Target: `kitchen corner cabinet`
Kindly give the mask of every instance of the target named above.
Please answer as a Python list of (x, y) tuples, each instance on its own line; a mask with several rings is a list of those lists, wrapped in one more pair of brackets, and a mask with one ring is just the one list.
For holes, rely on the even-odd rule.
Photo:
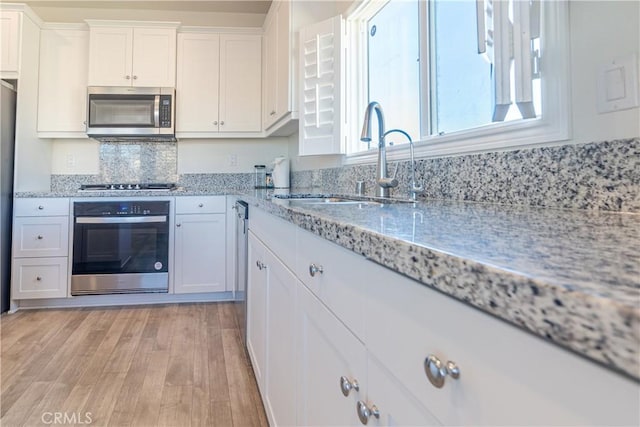
[[(100, 21), (86, 20), (90, 27), (89, 68), (88, 86), (175, 87), (176, 47), (176, 32), (177, 24), (167, 23), (160, 23), (156, 26), (150, 27), (134, 27), (112, 26), (118, 21)], [(165, 28), (161, 24), (168, 24)]]
[(258, 133), (262, 130), (260, 118), (261, 110), (261, 36), (250, 34), (185, 33), (178, 34), (176, 130), (179, 137), (218, 137), (227, 134)]
[[(271, 425), (291, 424), (284, 406), (273, 405), (270, 395), (279, 392), (278, 398), (295, 405), (297, 425), (550, 425), (639, 425), (638, 404), (640, 390), (636, 382), (545, 341), (514, 326), (383, 267), (258, 209), (253, 209), (251, 224), (248, 309), (249, 327), (249, 349)], [(277, 306), (270, 297), (269, 272), (270, 264), (296, 273), (287, 282), (298, 284), (295, 290), (272, 294), (282, 299)], [(273, 307), (287, 311), (283, 319), (294, 313), (295, 339), (287, 340), (290, 330), (279, 320), (280, 334), (274, 335)], [(439, 362), (459, 370), (457, 377), (433, 369), (429, 378), (426, 368)], [(283, 372), (274, 367), (271, 358), (284, 357), (292, 369)], [(295, 348), (293, 361), (288, 351), (291, 345)], [(340, 266), (350, 266), (350, 275)], [(279, 388), (268, 388), (270, 384), (280, 384)]]
[(292, 30), (292, 5), (290, 0), (273, 2), (265, 20), (263, 50), (264, 54), (263, 71), (263, 96), (264, 100), (263, 115), (263, 127), (269, 133), (275, 132), (284, 124), (297, 117), (293, 65), (293, 38), (294, 34)]
[(13, 225), (11, 298), (15, 300), (24, 299), (57, 298), (67, 297), (68, 281), (69, 225), (69, 199), (64, 198), (56, 199), (46, 199), (30, 198), (28, 199), (16, 199), (14, 203), (14, 220)]
[(0, 15), (0, 74), (4, 78), (11, 78), (12, 74), (14, 79), (17, 77), (19, 70), (20, 34), (20, 28), (21, 12), (15, 11), (1, 10)]
[(37, 129), (39, 138), (86, 138), (86, 114), (89, 42), (89, 32), (85, 30), (62, 29), (43, 29), (40, 34), (40, 61), (39, 76)]
[(221, 292), (226, 291), (226, 196), (208, 196), (204, 197), (176, 197), (175, 235), (174, 293), (198, 293)]

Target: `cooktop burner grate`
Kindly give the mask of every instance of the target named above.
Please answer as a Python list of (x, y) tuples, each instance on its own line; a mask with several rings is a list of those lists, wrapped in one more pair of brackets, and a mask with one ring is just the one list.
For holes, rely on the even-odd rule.
[(175, 183), (119, 183), (115, 184), (93, 184), (81, 185), (80, 191), (168, 191), (175, 190), (177, 187)]

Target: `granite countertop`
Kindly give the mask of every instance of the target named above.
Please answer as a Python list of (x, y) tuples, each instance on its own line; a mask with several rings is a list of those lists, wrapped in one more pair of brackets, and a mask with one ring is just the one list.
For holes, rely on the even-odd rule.
[(238, 194), (239, 190), (231, 188), (220, 188), (214, 189), (204, 188), (194, 189), (190, 188), (178, 187), (177, 189), (168, 191), (148, 190), (133, 190), (95, 191), (83, 191), (75, 189), (56, 191), (28, 192), (16, 192), (14, 198), (79, 198), (102, 197), (123, 197), (127, 198), (134, 197), (151, 197), (155, 196), (160, 197), (189, 196), (218, 195)]
[(339, 205), (317, 204), (303, 205), (284, 199), (272, 199), (263, 192), (249, 191), (242, 195), (250, 203), (382, 265), (463, 301), (640, 381), (640, 215), (576, 210), (562, 210), (434, 200), (414, 204), (394, 203), (379, 205)]
[(380, 264), (633, 378), (640, 381), (640, 215), (582, 210), (565, 210), (491, 204), (430, 200), (417, 203), (386, 203), (382, 206), (361, 204), (343, 205), (303, 205), (272, 197), (271, 192), (225, 188), (209, 189), (180, 189), (169, 192), (142, 191), (17, 193), (15, 197), (108, 197), (238, 195), (253, 205)]

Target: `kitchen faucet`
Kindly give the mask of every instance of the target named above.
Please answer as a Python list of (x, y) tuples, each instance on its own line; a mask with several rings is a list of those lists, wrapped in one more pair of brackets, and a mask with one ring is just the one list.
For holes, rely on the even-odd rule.
[[(384, 136), (395, 132), (403, 134), (407, 138), (409, 142), (410, 153), (411, 175), (411, 182), (409, 185), (409, 196), (412, 200), (416, 200), (418, 194), (424, 194), (424, 187), (421, 185), (417, 185), (415, 174), (414, 144), (413, 140), (408, 133), (400, 129), (392, 129), (385, 132)], [(397, 173), (397, 167), (396, 170)]]
[(389, 189), (397, 186), (398, 182), (394, 177), (392, 178), (387, 175), (386, 148), (385, 143), (385, 127), (383, 111), (379, 103), (374, 101), (368, 104), (366, 109), (361, 137), (361, 141), (366, 142), (370, 142), (372, 138), (371, 135), (371, 114), (375, 110), (378, 121), (378, 135), (379, 139), (378, 146), (377, 177), (377, 182), (379, 187), (377, 193), (378, 197), (389, 197)]

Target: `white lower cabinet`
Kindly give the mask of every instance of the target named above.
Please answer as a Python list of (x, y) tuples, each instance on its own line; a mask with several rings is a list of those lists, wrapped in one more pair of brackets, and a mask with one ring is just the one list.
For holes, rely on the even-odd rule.
[(67, 296), (67, 287), (68, 257), (58, 257), (56, 258), (20, 258), (14, 259), (12, 267), (12, 299), (18, 299), (63, 298)]
[[(637, 383), (469, 306), (326, 241), (322, 241), (291, 224), (254, 208), (255, 223), (250, 221), (248, 311), (248, 347), (271, 424), (309, 426), (391, 425), (396, 426), (463, 425), (640, 425), (640, 388)], [(295, 405), (297, 415), (292, 420), (291, 405)], [(297, 272), (298, 281), (289, 270)]]
[(269, 421), (272, 426), (290, 426), (296, 424), (295, 385), (295, 324), (297, 280), (293, 273), (250, 231), (248, 247), (248, 300), (247, 343), (248, 349)]
[(174, 293), (206, 293), (226, 291), (226, 200), (225, 196), (188, 196), (176, 198), (175, 235)]
[(186, 214), (176, 216), (175, 251), (175, 269), (174, 293), (193, 293), (222, 292), (226, 290), (226, 263), (225, 214)]
[[(297, 373), (297, 426), (354, 426), (359, 425), (356, 409), (358, 400), (364, 399), (367, 372), (366, 367), (367, 360), (365, 347), (306, 287), (300, 286), (298, 293), (299, 313), (297, 319), (297, 350), (296, 354), (298, 366)], [(348, 396), (343, 395), (342, 384)]]

